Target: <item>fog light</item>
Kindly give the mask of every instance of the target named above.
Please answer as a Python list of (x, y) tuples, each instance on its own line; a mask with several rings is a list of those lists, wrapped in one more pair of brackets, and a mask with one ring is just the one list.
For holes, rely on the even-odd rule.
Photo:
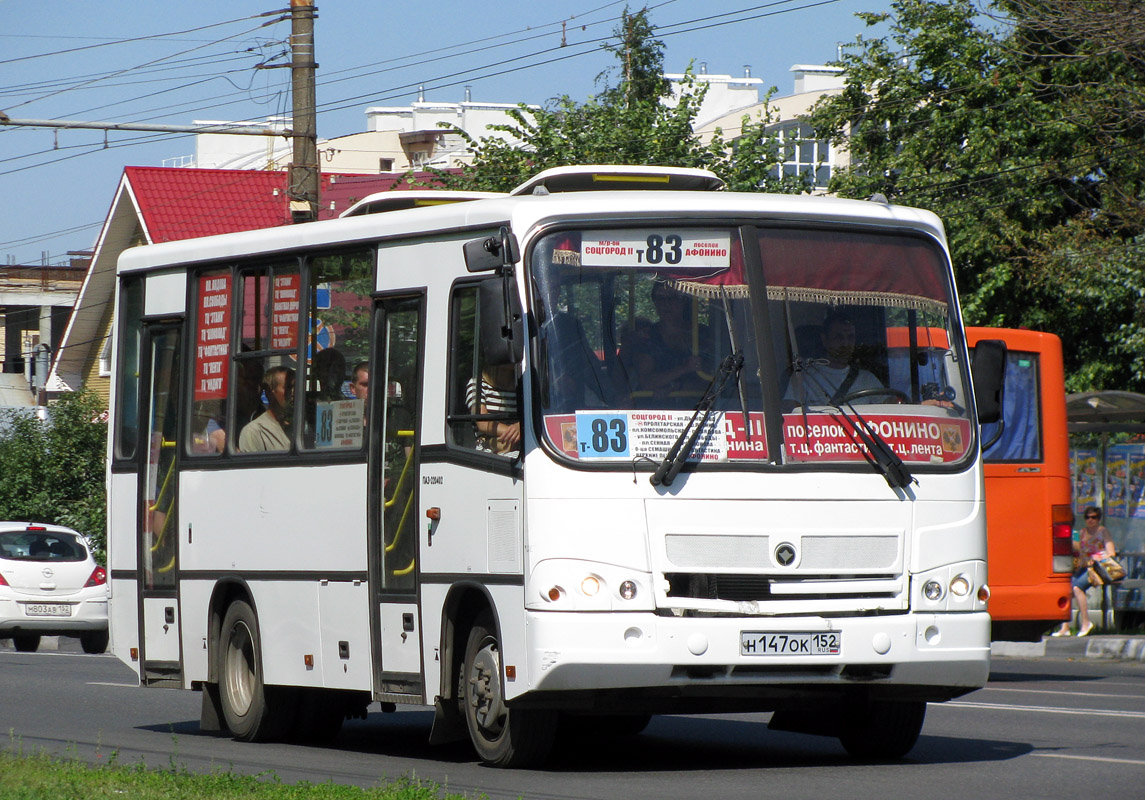
[(923, 585), (922, 590), (924, 597), (931, 601), (938, 601), (943, 595), (943, 590), (941, 585), (938, 581), (930, 580)]
[(956, 597), (965, 597), (970, 593), (971, 587), (969, 580), (963, 575), (958, 575), (950, 582), (950, 590)]
[(589, 597), (595, 596), (599, 592), (600, 586), (599, 580), (593, 576), (588, 576), (582, 581), (581, 588), (583, 594)]
[(637, 595), (637, 586), (632, 580), (626, 580), (619, 585), (619, 594), (622, 599), (627, 600), (631, 600)]

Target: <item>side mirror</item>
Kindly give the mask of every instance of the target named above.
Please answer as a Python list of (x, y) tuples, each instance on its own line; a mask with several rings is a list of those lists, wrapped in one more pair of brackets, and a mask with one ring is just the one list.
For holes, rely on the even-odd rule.
[(978, 418), (980, 424), (997, 423), (1002, 418), (1006, 354), (1006, 343), (1001, 340), (982, 340), (974, 347), (971, 370)]
[(519, 246), (515, 236), (503, 225), (497, 235), (468, 241), (463, 246), (463, 253), (468, 273), (481, 272), (509, 267), (517, 263), (520, 259)]
[(523, 310), (516, 283), (511, 274), (480, 281), (479, 290), (480, 340), (486, 363), (491, 366), (519, 363), (523, 358), (525, 331)]

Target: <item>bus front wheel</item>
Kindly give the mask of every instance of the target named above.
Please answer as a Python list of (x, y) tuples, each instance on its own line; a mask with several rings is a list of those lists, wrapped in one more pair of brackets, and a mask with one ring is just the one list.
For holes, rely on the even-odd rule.
[(254, 742), (280, 739), (290, 730), (293, 706), (285, 688), (265, 686), (263, 678), (262, 651), (256, 615), (250, 605), (238, 599), (229, 606), (223, 621), (218, 664), (220, 702), (227, 727), (236, 740)]
[(488, 765), (502, 767), (524, 767), (539, 764), (547, 757), (552, 748), (557, 729), (558, 716), (556, 712), (516, 708), (511, 710), (504, 701), (501, 677), (501, 653), (492, 620), (487, 613), (478, 619), (469, 633), (462, 672), (460, 697), (470, 738), (479, 757)]
[(839, 741), (852, 757), (867, 759), (897, 759), (906, 755), (917, 742), (925, 719), (926, 701), (873, 701), (851, 710), (843, 718)]

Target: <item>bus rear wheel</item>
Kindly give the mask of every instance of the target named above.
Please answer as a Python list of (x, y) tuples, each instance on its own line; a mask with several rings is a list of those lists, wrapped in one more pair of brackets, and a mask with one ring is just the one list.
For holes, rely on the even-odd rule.
[(843, 719), (839, 741), (852, 757), (867, 759), (899, 759), (906, 755), (917, 742), (925, 719), (926, 701), (872, 701), (859, 708), (851, 709)]
[(294, 709), (287, 690), (283, 687), (269, 687), (265, 685), (261, 659), (262, 650), (256, 615), (248, 603), (239, 599), (229, 606), (223, 621), (220, 641), (218, 666), (220, 702), (227, 727), (236, 740), (254, 742), (281, 739), (290, 729)]
[(558, 716), (556, 712), (516, 708), (511, 710), (504, 701), (501, 678), (501, 654), (491, 618), (487, 614), (481, 616), (470, 630), (462, 669), (460, 698), (470, 738), (479, 757), (490, 766), (517, 768), (537, 765), (545, 760), (551, 751), (557, 731)]

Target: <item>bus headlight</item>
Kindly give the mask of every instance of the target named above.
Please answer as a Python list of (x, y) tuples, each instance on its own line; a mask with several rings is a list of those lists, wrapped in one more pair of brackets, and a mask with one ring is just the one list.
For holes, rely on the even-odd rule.
[(970, 593), (971, 587), (970, 581), (965, 575), (959, 574), (950, 582), (950, 589), (951, 593), (960, 598), (966, 597)]
[(628, 567), (571, 559), (547, 559), (538, 563), (527, 579), (526, 607), (536, 610), (557, 611), (651, 611), (654, 599), (653, 592), (644, 590), (651, 586), (651, 575)]
[(941, 599), (943, 595), (943, 590), (941, 584), (937, 581), (932, 579), (925, 582), (922, 588), (923, 595), (928, 600), (932, 601), (937, 601)]

